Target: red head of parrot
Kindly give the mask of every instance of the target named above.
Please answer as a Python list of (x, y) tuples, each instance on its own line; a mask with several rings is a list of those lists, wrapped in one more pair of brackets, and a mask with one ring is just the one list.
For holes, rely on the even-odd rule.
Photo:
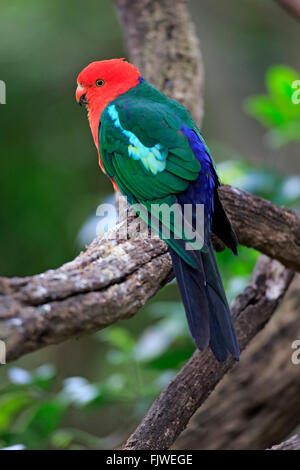
[(99, 136), (98, 132), (101, 115), (105, 107), (120, 94), (124, 93), (139, 83), (140, 72), (134, 65), (127, 62), (122, 59), (111, 59), (109, 60), (99, 61), (93, 62), (83, 69), (78, 76), (77, 81), (76, 99), (78, 103), (85, 104), (88, 110), (88, 117), (94, 141), (99, 152)]

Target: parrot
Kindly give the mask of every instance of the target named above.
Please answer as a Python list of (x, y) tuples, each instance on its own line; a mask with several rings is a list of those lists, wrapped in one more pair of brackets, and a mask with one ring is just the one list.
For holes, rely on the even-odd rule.
[[(142, 205), (151, 216), (144, 219), (167, 243), (192, 339), (200, 352), (210, 348), (218, 362), (225, 362), (230, 354), (238, 361), (240, 352), (227, 300), (211, 242), (212, 232), (237, 256), (238, 240), (217, 192), (220, 182), (212, 156), (196, 124), (187, 109), (180, 103), (170, 98), (145, 79), (136, 66), (122, 58), (91, 62), (78, 74), (75, 100), (86, 107), (92, 136), (97, 149), (100, 168), (110, 179), (115, 190), (119, 191), (134, 208), (136, 204)], [(187, 205), (192, 208), (191, 224), (195, 229), (196, 206), (202, 204), (204, 217), (203, 243), (187, 247), (188, 240), (176, 224), (176, 217), (166, 222), (153, 208), (161, 204), (182, 208)], [(165, 236), (163, 228), (169, 228), (169, 237)]]

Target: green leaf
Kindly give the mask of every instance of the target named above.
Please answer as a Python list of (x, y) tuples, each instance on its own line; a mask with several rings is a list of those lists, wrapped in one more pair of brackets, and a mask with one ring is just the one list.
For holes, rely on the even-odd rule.
[(249, 165), (243, 161), (233, 160), (226, 160), (218, 164), (218, 173), (222, 183), (225, 184), (237, 185), (237, 181), (244, 177), (247, 172), (249, 168)]
[(299, 80), (300, 76), (296, 71), (289, 67), (281, 65), (270, 67), (266, 74), (266, 85), (268, 90), (275, 100), (280, 101), (287, 101), (291, 103), (292, 96), (294, 92), (292, 85), (294, 81)]
[(62, 449), (65, 448), (69, 447), (69, 446), (73, 440), (73, 434), (71, 431), (62, 429), (63, 430), (59, 430), (55, 431), (51, 437), (51, 442), (54, 447)]
[(131, 352), (135, 345), (135, 340), (125, 328), (117, 327), (113, 327), (108, 330), (104, 333), (102, 337), (103, 337), (113, 346), (121, 350), (122, 352), (127, 354)]
[(41, 403), (36, 404), (31, 408), (23, 419), (19, 424), (19, 431), (28, 432), (34, 436), (38, 436), (39, 440), (48, 437), (53, 431), (59, 427), (65, 414), (67, 408), (66, 404), (58, 400), (48, 400)]
[(270, 130), (267, 134), (267, 139), (270, 145), (274, 148), (278, 148), (290, 142), (295, 141), (300, 141), (300, 119), (298, 120), (292, 120), (288, 122), (277, 128)]
[(30, 398), (26, 393), (22, 392), (16, 392), (1, 396), (0, 401), (0, 434), (7, 430), (11, 425), (14, 419), (18, 413), (31, 403), (32, 400)]
[(250, 97), (245, 101), (245, 108), (246, 112), (258, 120), (264, 126), (271, 130), (267, 135), (267, 141), (270, 146), (277, 148), (291, 141), (300, 141), (300, 105), (294, 102), (293, 98), (296, 91), (295, 84), (299, 82), (300, 76), (297, 72), (290, 68), (285, 66), (273, 66), (266, 72), (266, 84), (269, 95), (258, 95)]
[(285, 119), (284, 115), (278, 105), (271, 100), (268, 96), (264, 95), (256, 95), (245, 100), (245, 109), (249, 114), (257, 119), (263, 126), (270, 127), (277, 126), (283, 123)]

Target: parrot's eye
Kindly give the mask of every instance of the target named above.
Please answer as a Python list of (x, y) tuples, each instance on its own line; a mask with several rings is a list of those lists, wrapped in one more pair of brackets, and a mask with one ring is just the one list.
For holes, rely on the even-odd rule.
[(102, 79), (98, 79), (96, 82), (96, 86), (99, 87), (103, 86), (105, 83), (106, 82)]

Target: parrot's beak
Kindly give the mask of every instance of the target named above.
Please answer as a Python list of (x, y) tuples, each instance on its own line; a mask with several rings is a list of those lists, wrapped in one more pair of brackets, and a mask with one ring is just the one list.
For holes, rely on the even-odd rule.
[(76, 100), (80, 105), (81, 106), (88, 103), (86, 99), (86, 91), (84, 87), (82, 85), (78, 84), (77, 86), (76, 93)]

